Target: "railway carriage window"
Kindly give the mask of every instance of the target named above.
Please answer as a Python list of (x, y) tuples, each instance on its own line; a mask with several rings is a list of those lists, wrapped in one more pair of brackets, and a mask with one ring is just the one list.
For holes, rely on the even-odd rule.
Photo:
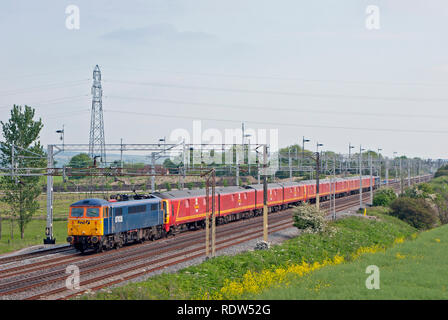
[(151, 204), (151, 211), (156, 211), (157, 209), (157, 204)]
[(118, 216), (122, 216), (122, 208), (115, 208), (114, 211), (115, 211), (115, 215)]
[(83, 217), (84, 215), (84, 208), (72, 208), (71, 211), (71, 217)]
[(87, 208), (86, 217), (99, 217), (99, 208)]

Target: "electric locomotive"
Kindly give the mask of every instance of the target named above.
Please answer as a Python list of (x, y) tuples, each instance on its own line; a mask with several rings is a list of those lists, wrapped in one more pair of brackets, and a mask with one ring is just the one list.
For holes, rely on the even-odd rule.
[(79, 251), (83, 252), (87, 249), (93, 249), (97, 251), (101, 251), (112, 248), (118, 248), (127, 243), (154, 239), (162, 237), (164, 232), (162, 229), (164, 214), (160, 199), (151, 195), (148, 199), (124, 201), (108, 201), (101, 199), (85, 199), (72, 204), (70, 207), (67, 229), (68, 233), (67, 241), (75, 247)]

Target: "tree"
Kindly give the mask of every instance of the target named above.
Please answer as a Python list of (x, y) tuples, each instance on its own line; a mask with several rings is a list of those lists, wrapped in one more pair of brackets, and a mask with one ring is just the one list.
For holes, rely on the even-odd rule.
[(412, 226), (418, 229), (429, 229), (433, 227), (437, 222), (437, 214), (430, 204), (422, 198), (413, 198), (402, 196), (392, 202), (390, 206), (392, 210), (390, 214), (406, 222)]
[[(3, 137), (5, 141), (0, 142), (0, 162), (3, 167), (11, 167), (13, 156), (12, 150), (14, 145), (14, 163), (16, 168), (42, 168), (46, 167), (46, 163), (45, 154), (39, 140), (39, 135), (43, 125), (41, 119), (34, 121), (35, 109), (25, 105), (25, 107), (14, 105), (11, 111), (11, 117), (7, 123), (0, 121), (2, 128)], [(19, 176), (15, 178), (11, 177), (1, 177), (0, 182), (3, 192), (0, 199), (10, 206), (11, 239), (13, 239), (14, 220), (18, 220), (22, 240), (23, 239), (26, 225), (30, 222), (33, 215), (39, 207), (37, 198), (42, 191), (38, 176)]]
[(373, 200), (373, 206), (389, 206), (391, 202), (395, 200), (397, 197), (393, 189), (391, 188), (380, 188), (375, 194)]
[[(73, 156), (70, 160), (68, 164), (68, 167), (77, 168), (86, 168), (92, 165), (92, 160), (88, 155), (87, 153), (80, 153), (80, 154)], [(70, 176), (69, 179), (79, 179), (82, 177), (78, 176)]]
[(448, 165), (443, 165), (445, 166), (440, 167), (435, 174), (434, 177), (435, 178), (442, 176), (448, 176)]
[(166, 168), (176, 168), (180, 166), (178, 165), (176, 165), (173, 161), (172, 163), (171, 159), (168, 158), (164, 160), (163, 165)]
[(90, 166), (92, 162), (92, 160), (88, 155), (87, 153), (81, 153), (77, 155), (76, 155), (71, 158), (69, 163), (68, 165), (69, 167), (78, 168), (85, 168)]

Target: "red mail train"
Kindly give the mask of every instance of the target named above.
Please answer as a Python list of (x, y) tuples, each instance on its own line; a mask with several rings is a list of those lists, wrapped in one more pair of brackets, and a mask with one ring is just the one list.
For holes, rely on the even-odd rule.
[[(80, 251), (92, 248), (98, 251), (115, 247), (119, 247), (126, 243), (156, 239), (177, 233), (185, 230), (199, 228), (205, 226), (206, 202), (206, 190), (201, 188), (196, 190), (178, 190), (156, 193), (144, 196), (118, 199), (107, 201), (100, 199), (87, 199), (79, 201), (71, 205), (68, 221), (68, 234), (67, 241)], [(263, 184), (254, 184), (242, 187), (217, 187), (215, 191), (215, 214), (218, 225), (241, 219), (248, 218), (262, 214), (263, 206)], [(314, 180), (299, 182), (271, 183), (267, 185), (267, 203), (269, 212), (281, 210), (307, 201), (316, 202), (316, 184)], [(355, 176), (350, 178), (338, 178), (332, 183), (335, 187), (336, 198), (360, 192), (360, 178)], [(319, 181), (320, 188), (319, 192), (321, 201), (329, 198), (332, 187), (329, 179)], [(362, 187), (365, 191), (369, 190), (371, 183), (371, 176), (362, 176)], [(372, 182), (372, 188), (379, 187), (379, 177), (373, 177)], [(211, 200), (209, 209), (211, 212)]]
[[(175, 233), (184, 229), (203, 226), (206, 210), (206, 192), (203, 188), (199, 190), (178, 190), (167, 192), (155, 193), (154, 195), (162, 199), (162, 206), (165, 215), (164, 226), (164, 231)], [(254, 184), (243, 187), (220, 187), (215, 189), (215, 214), (218, 224), (255, 216), (262, 214), (263, 204), (263, 184)], [(279, 211), (306, 201), (314, 203), (316, 199), (316, 180), (309, 180), (300, 182), (268, 183), (267, 202), (269, 212)], [(336, 197), (341, 197), (360, 192), (360, 177), (339, 178), (334, 181)], [(320, 200), (325, 200), (329, 198), (332, 187), (329, 179), (320, 180), (319, 187)], [(370, 187), (370, 176), (362, 176), (362, 187), (366, 192)], [(373, 177), (372, 182), (374, 189), (380, 184), (379, 177)]]

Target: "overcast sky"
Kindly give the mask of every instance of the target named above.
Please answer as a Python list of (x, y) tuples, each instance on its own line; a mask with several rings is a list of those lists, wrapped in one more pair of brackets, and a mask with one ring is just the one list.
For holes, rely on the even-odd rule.
[[(252, 0), (211, 0), (47, 1), (1, 0), (0, 5), (0, 120), (7, 121), (12, 104), (27, 104), (35, 107), (45, 124), (41, 137), (42, 144), (59, 143), (55, 131), (65, 125), (67, 143), (88, 143), (90, 121), (92, 73), (96, 63), (101, 67), (106, 143), (119, 143), (121, 138), (128, 143), (152, 143), (181, 127), (191, 132), (193, 119), (203, 119), (202, 129), (240, 128), (243, 120), (247, 128), (278, 129), (281, 147), (301, 141), (303, 136), (312, 140), (306, 146), (314, 151), (317, 140), (324, 145), (324, 149), (347, 153), (349, 144), (375, 150), (379, 148), (389, 157), (394, 152), (427, 158), (447, 158), (448, 124), (448, 3), (443, 0), (420, 1), (402, 0), (346, 0), (342, 1)], [(80, 30), (71, 30), (66, 27), (67, 5), (77, 5), (80, 11)], [(370, 4), (379, 7), (380, 29), (366, 29), (367, 9)]]

